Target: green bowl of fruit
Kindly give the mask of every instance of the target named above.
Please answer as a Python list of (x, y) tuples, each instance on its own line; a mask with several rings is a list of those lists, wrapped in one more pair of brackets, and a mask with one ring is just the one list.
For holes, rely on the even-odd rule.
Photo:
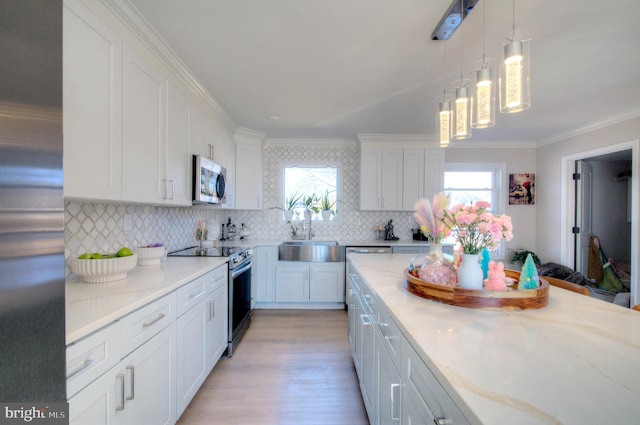
[(124, 246), (115, 253), (106, 254), (100, 253), (83, 253), (77, 258), (70, 260), (70, 265), (72, 272), (82, 277), (83, 281), (87, 283), (96, 283), (111, 282), (121, 280), (127, 278), (127, 272), (134, 268), (137, 263), (137, 255), (128, 248)]

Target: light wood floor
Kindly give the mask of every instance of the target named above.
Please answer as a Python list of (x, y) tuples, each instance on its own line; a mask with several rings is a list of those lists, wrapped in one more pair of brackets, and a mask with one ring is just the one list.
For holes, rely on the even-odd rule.
[(369, 425), (350, 354), (347, 333), (347, 312), (342, 310), (254, 310), (251, 325), (231, 358), (220, 360), (178, 422), (179, 425), (228, 425), (305, 425)]

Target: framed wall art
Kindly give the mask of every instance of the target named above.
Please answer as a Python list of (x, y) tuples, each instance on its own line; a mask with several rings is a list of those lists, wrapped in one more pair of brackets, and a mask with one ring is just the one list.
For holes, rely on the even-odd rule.
[(517, 173), (509, 175), (509, 205), (535, 205), (535, 173)]

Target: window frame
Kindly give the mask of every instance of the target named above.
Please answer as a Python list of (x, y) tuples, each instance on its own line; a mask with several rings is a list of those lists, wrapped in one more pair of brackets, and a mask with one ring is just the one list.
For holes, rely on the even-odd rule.
[[(313, 224), (330, 224), (340, 221), (340, 210), (337, 209), (340, 198), (341, 192), (340, 188), (341, 184), (342, 168), (340, 164), (336, 162), (298, 161), (294, 162), (287, 162), (281, 163), (280, 170), (281, 177), (280, 198), (280, 205), (285, 205), (286, 193), (286, 168), (336, 168), (336, 186), (335, 190), (336, 194), (336, 205), (334, 208), (336, 212), (331, 218), (332, 219), (324, 221), (319, 213), (314, 215)], [(295, 219), (295, 215), (290, 222), (295, 223), (302, 223), (304, 218)], [(286, 218), (282, 220), (286, 223)], [(316, 194), (320, 196), (323, 194)]]
[[(467, 162), (451, 162), (444, 165), (444, 173), (448, 172), (492, 172), (492, 186), (491, 190), (493, 197), (493, 201), (491, 206), (492, 210), (492, 214), (497, 215), (505, 214), (508, 194), (506, 189), (508, 184), (506, 180), (506, 163)], [(498, 260), (504, 260), (506, 251), (505, 246), (505, 241), (501, 240), (498, 248), (490, 254), (492, 258)], [(444, 174), (443, 175), (443, 192), (447, 193), (450, 188), (444, 187)]]

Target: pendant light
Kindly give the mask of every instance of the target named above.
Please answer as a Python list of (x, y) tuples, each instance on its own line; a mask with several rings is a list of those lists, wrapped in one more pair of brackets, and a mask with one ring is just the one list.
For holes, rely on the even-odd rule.
[(451, 128), (451, 102), (447, 100), (443, 95), (443, 100), (439, 102), (439, 109), (437, 117), (436, 127), (439, 135), (439, 143), (440, 147), (446, 147), (450, 144)]
[(486, 49), (485, 47), (486, 7), (483, 1), (483, 49), (482, 62), (479, 69), (475, 71), (475, 79), (473, 87), (471, 110), (472, 110), (471, 127), (477, 129), (487, 128), (495, 125), (495, 84), (493, 84), (493, 75), (492, 68), (486, 58)]
[[(461, 140), (471, 138), (470, 113), (470, 101), (468, 88), (464, 86), (463, 73), (463, 57), (464, 51), (463, 49), (464, 31), (463, 27), (460, 27), (461, 43), (460, 42), (461, 58), (461, 76), (459, 84), (455, 91), (455, 96), (452, 108), (453, 113), (452, 134), (451, 138), (455, 140)], [(462, 7), (464, 2), (461, 2), (461, 15), (463, 14)]]
[(500, 88), (500, 111), (503, 113), (516, 113), (527, 109), (531, 106), (530, 95), (530, 69), (529, 40), (517, 39), (515, 33), (515, 0), (513, 0), (513, 19), (512, 36), (506, 43), (501, 44), (501, 53), (500, 76), (499, 82)]

